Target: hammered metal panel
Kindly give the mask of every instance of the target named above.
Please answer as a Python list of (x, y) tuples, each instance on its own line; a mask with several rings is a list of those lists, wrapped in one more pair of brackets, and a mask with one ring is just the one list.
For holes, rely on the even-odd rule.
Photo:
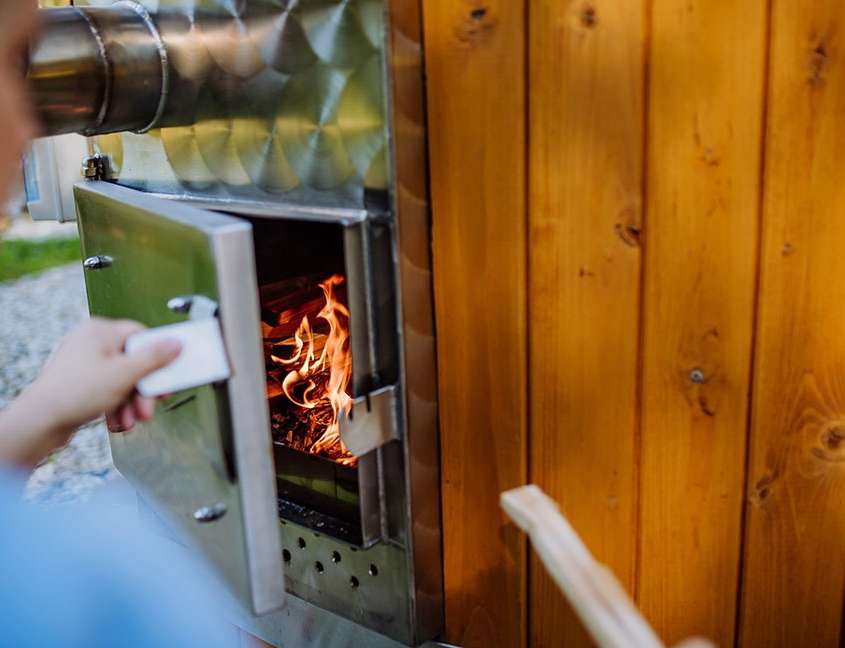
[(171, 79), (160, 129), (141, 136), (129, 133), (94, 138), (94, 149), (113, 158), (113, 178), (122, 184), (147, 191), (244, 205), (277, 203), (358, 208), (364, 206), (364, 191), (386, 192), (389, 182), (384, 3), (380, 0), (148, 0), (141, 3), (150, 11), (166, 46)]

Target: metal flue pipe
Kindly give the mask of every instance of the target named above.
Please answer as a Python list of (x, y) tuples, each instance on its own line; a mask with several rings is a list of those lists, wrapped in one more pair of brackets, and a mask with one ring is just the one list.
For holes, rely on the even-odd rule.
[(27, 77), (35, 110), (44, 136), (75, 132), (90, 135), (122, 131), (144, 132), (158, 124), (164, 109), (168, 86), (167, 55), (158, 31), (144, 8), (133, 2), (120, 2), (106, 7), (68, 7), (40, 10), (42, 26), (38, 40), (30, 50)]

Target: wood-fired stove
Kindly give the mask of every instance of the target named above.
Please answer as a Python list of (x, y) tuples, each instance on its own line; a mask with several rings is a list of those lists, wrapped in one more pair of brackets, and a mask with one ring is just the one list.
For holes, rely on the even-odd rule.
[(91, 137), (84, 180), (74, 188), (90, 309), (93, 315), (136, 319), (151, 327), (194, 318), (219, 317), (233, 374), (226, 382), (176, 393), (160, 404), (155, 419), (132, 432), (110, 435), (115, 464), (150, 504), (183, 529), (255, 616), (254, 631), (279, 645), (415, 645), (438, 635), (442, 625), (442, 578), (433, 329), (419, 47), (381, 0), (148, 1), (42, 10), (45, 28), (31, 52), (28, 75), (46, 134), (79, 132)]

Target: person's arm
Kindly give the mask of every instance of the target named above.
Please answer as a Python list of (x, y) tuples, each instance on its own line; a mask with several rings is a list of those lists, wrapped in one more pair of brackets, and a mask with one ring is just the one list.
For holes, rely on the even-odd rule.
[(106, 414), (110, 431), (130, 430), (138, 420), (149, 420), (154, 414), (154, 402), (137, 394), (135, 386), (145, 375), (168, 364), (178, 356), (181, 347), (177, 341), (166, 340), (128, 356), (123, 350), (126, 337), (143, 329), (142, 325), (129, 321), (113, 321), (93, 319), (67, 336), (45, 366), (38, 378), (14, 401), (0, 412), (0, 461), (24, 467), (32, 467), (52, 450), (64, 444), (78, 427), (100, 415)]
[(66, 442), (69, 434), (59, 422), (55, 420), (45, 403), (39, 403), (36, 394), (27, 390), (0, 413), (0, 461), (26, 468), (34, 466), (54, 449)]

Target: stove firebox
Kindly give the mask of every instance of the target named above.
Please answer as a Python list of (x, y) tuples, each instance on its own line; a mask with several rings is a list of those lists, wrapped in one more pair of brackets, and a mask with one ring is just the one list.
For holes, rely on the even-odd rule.
[(261, 313), (261, 327), (271, 431), (275, 458), (280, 517), (358, 546), (370, 546), (384, 537), (382, 503), (378, 496), (378, 464), (374, 452), (380, 441), (396, 437), (396, 420), (372, 415), (373, 398), (390, 399), (398, 376), (395, 341), (396, 317), (395, 287), (383, 280), (376, 285), (374, 275), (389, 276), (392, 254), (389, 223), (383, 219), (368, 217), (346, 223), (251, 218)]

